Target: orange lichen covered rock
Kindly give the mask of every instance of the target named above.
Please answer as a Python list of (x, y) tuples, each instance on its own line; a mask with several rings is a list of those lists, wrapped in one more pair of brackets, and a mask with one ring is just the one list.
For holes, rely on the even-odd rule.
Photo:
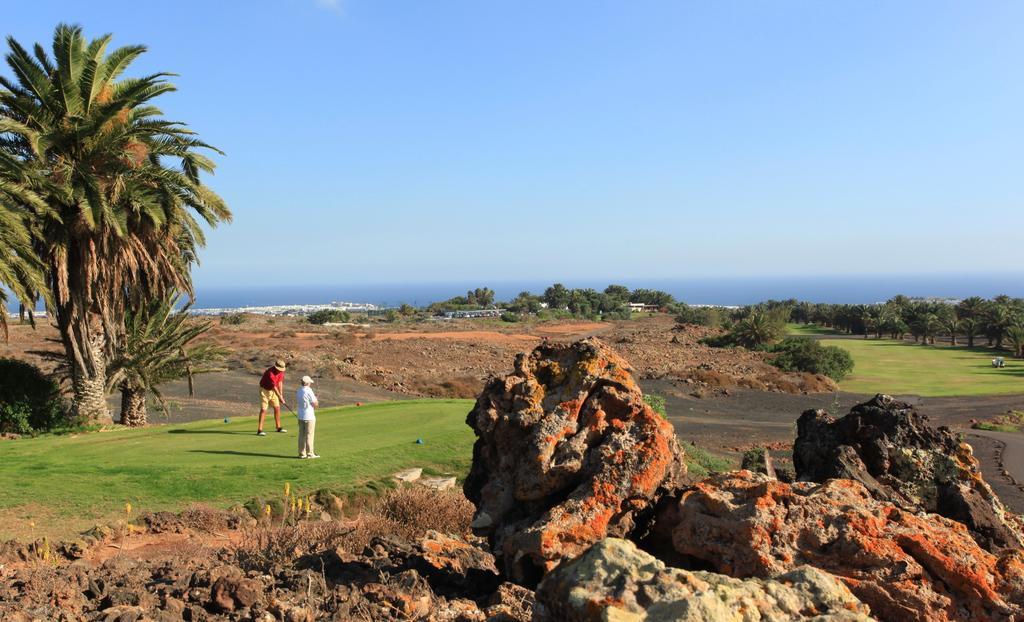
[(463, 490), (477, 508), (473, 526), (478, 535), (486, 535), (506, 575), (523, 584), (533, 584), (564, 559), (575, 556), (606, 536), (626, 537), (643, 528), (652, 514), (654, 505), (666, 488), (675, 488), (686, 468), (671, 424), (648, 407), (627, 363), (598, 340), (590, 339), (569, 345), (545, 344), (516, 358), (514, 374), (489, 382), (466, 420), (478, 437), (474, 447), (473, 464)]
[(713, 476), (690, 488), (658, 516), (660, 532), (669, 526), (674, 549), (683, 557), (735, 577), (773, 577), (805, 564), (820, 568), (840, 578), (877, 618), (894, 621), (929, 620), (1005, 620), (1024, 616), (1024, 557), (1020, 550), (1010, 550), (998, 557), (980, 548), (963, 524), (933, 514), (913, 513), (874, 498), (860, 482), (837, 479), (822, 484), (808, 483), (785, 484), (745, 470)]

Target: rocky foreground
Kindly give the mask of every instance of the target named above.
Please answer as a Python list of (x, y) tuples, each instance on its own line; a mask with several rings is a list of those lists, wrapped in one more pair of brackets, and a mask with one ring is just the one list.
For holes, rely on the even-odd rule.
[(922, 414), (888, 396), (879, 396), (837, 419), (817, 410), (801, 415), (794, 450), (795, 482), (777, 480), (766, 452), (746, 470), (718, 474), (697, 482), (686, 479), (683, 454), (671, 426), (646, 405), (627, 362), (596, 339), (566, 345), (545, 344), (516, 359), (515, 372), (487, 384), (467, 420), (478, 436), (464, 498), (435, 492), (414, 511), (401, 491), (378, 513), (345, 518), (329, 499), (294, 515), (239, 515), (180, 528), (201, 542), (203, 534), (231, 528), (230, 520), (246, 525), (232, 544), (146, 557), (95, 555), (96, 548), (110, 545), (109, 534), (76, 546), (62, 545), (42, 560), (39, 545), (7, 547), (8, 564), (0, 570), (0, 617), (5, 620), (277, 620), (628, 621), (661, 620), (1024, 620), (1024, 531), (1020, 517), (1007, 511), (984, 481), (969, 448), (948, 430), (931, 428)]

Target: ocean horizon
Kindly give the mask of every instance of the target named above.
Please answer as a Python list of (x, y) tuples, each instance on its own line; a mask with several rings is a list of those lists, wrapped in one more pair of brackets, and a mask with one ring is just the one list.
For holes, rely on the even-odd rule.
[[(571, 288), (592, 288), (601, 290), (612, 282), (632, 288), (664, 289), (678, 300), (691, 304), (732, 306), (752, 304), (771, 299), (779, 300), (792, 298), (815, 302), (845, 304), (869, 304), (884, 301), (898, 294), (914, 297), (961, 298), (976, 296), (990, 298), (1001, 294), (1024, 298), (1024, 273), (1004, 274), (952, 274), (812, 277), (744, 277), (659, 279), (615, 279), (604, 281), (589, 279), (567, 279), (559, 281), (462, 281), (430, 283), (404, 283), (249, 286), (199, 286), (196, 292), (195, 309), (314, 304), (326, 304), (338, 301), (374, 304), (385, 307), (407, 304), (421, 306), (465, 294), (467, 290), (485, 286), (494, 289), (498, 301), (512, 299), (522, 290), (540, 294), (554, 282), (560, 282)], [(17, 311), (17, 303), (8, 303), (9, 310)]]
[(867, 304), (884, 301), (899, 294), (915, 297), (962, 298), (972, 296), (993, 297), (1001, 294), (1024, 298), (1024, 273), (1009, 274), (803, 277), (641, 279), (625, 279), (601, 281), (590, 279), (567, 279), (559, 281), (464, 281), (441, 283), (401, 283), (280, 286), (263, 288), (255, 287), (197, 287), (194, 309), (301, 304), (324, 304), (337, 301), (369, 303), (387, 307), (403, 304), (422, 306), (456, 296), (476, 287), (489, 287), (495, 290), (497, 300), (509, 300), (524, 290), (539, 295), (554, 282), (562, 282), (566, 287), (603, 289), (612, 282), (632, 288), (660, 289), (671, 294), (678, 300), (691, 304), (726, 305), (747, 305), (771, 299), (795, 299), (826, 303)]

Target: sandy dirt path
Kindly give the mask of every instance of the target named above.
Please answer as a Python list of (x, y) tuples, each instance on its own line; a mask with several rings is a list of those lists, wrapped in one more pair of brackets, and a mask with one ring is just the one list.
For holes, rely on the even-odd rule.
[(982, 464), (984, 476), (1007, 507), (1019, 513), (1024, 513), (1024, 434), (971, 429), (963, 431), (967, 440), (975, 450), (976, 455)]
[(972, 430), (970, 434), (992, 438), (1004, 444), (1004, 449), (1002, 457), (1003, 462), (1002, 466), (1017, 482), (1024, 482), (1024, 434), (1007, 432), (980, 430)]

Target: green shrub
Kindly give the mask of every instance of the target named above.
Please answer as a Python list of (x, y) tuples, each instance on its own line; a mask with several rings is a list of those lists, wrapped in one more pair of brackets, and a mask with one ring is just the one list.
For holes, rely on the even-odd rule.
[(693, 478), (702, 478), (714, 473), (727, 471), (733, 468), (733, 464), (729, 460), (714, 455), (704, 449), (697, 446), (691, 442), (683, 443), (684, 454), (684, 461), (687, 467), (688, 475)]
[(29, 435), (33, 433), (33, 429), (29, 421), (31, 417), (31, 409), (24, 401), (5, 401), (0, 404), (0, 433), (10, 433), (22, 435)]
[(804, 337), (797, 337), (785, 339), (767, 350), (775, 354), (772, 364), (783, 371), (796, 371), (823, 374), (835, 380), (840, 380), (851, 372), (854, 366), (853, 358), (845, 349), (835, 346), (823, 346), (816, 340)]
[(713, 347), (722, 348), (733, 347), (737, 345), (737, 343), (732, 333), (725, 333), (720, 335), (715, 335), (706, 337), (700, 340), (700, 343)]
[(58, 384), (33, 365), (22, 361), (11, 359), (0, 359), (0, 408), (0, 432), (23, 434), (47, 432), (67, 423), (64, 405)]
[(247, 321), (246, 315), (242, 313), (230, 313), (220, 317), (220, 325), (239, 325)]
[(519, 316), (515, 313), (509, 312), (505, 312), (501, 314), (500, 319), (505, 322), (513, 323), (519, 321)]
[(622, 306), (603, 313), (602, 319), (607, 320), (628, 320), (632, 319), (632, 314), (628, 306)]
[(645, 402), (649, 406), (657, 413), (663, 417), (666, 417), (666, 402), (664, 397), (658, 394), (645, 394), (643, 398)]
[(713, 327), (720, 326), (722, 322), (722, 315), (721, 310), (715, 307), (697, 307), (681, 304), (675, 307), (676, 315), (675, 322), (682, 324), (689, 324)]
[(342, 323), (349, 322), (350, 318), (350, 314), (344, 310), (336, 309), (323, 309), (310, 313), (307, 317), (307, 321), (312, 324), (321, 325), (328, 323)]

